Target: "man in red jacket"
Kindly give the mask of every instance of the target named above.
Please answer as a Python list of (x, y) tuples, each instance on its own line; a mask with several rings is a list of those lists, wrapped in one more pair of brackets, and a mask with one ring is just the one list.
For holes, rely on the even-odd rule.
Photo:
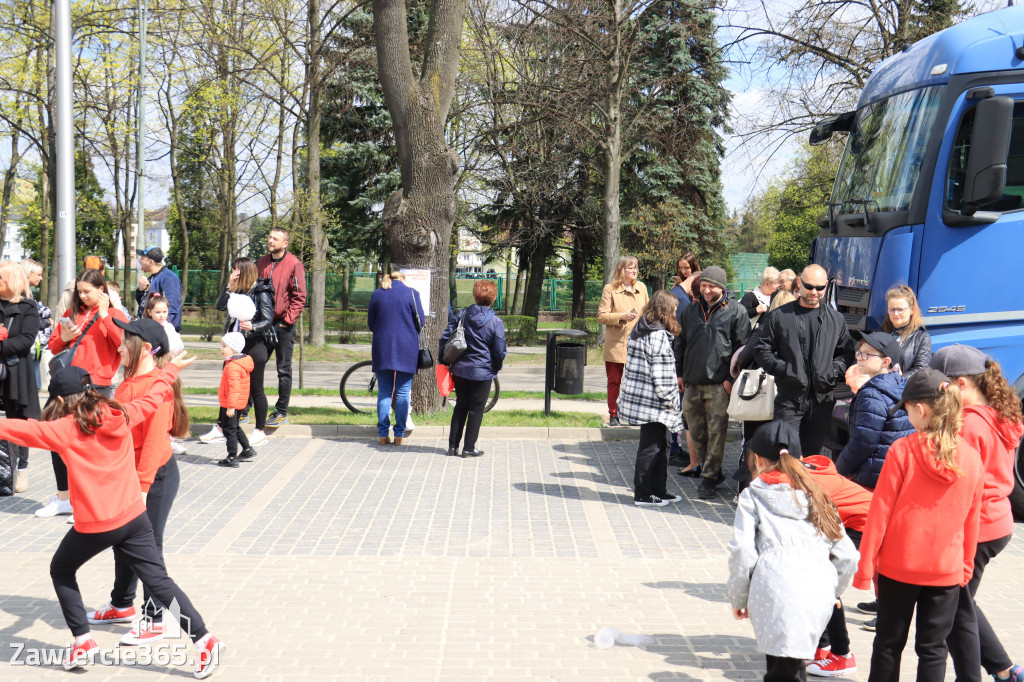
[(257, 265), (260, 278), (270, 278), (273, 284), (275, 301), (273, 322), (277, 337), (277, 348), (270, 351), (275, 353), (279, 386), (278, 397), (274, 411), (266, 420), (266, 426), (275, 427), (288, 423), (287, 415), (292, 381), (292, 354), (295, 341), (295, 324), (306, 303), (307, 297), (305, 270), (300, 259), (288, 252), (289, 234), (285, 228), (275, 227), (270, 231), (267, 244), (269, 253), (258, 260)]

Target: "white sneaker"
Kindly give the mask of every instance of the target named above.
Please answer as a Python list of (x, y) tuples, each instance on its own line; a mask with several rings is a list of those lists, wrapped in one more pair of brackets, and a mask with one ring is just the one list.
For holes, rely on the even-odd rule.
[(221, 428), (216, 424), (214, 424), (210, 431), (206, 434), (200, 436), (199, 441), (205, 444), (225, 443), (226, 439)]
[(176, 439), (171, 439), (171, 446), (172, 454), (176, 455), (180, 455), (187, 454), (188, 450), (184, 443), (180, 440)]
[(60, 515), (72, 514), (72, 507), (69, 500), (59, 500), (56, 495), (53, 495), (46, 505), (35, 511), (35, 516), (42, 518), (47, 518)]
[(268, 438), (263, 430), (255, 429), (249, 439), (249, 443), (250, 447), (256, 447), (264, 445), (268, 442)]

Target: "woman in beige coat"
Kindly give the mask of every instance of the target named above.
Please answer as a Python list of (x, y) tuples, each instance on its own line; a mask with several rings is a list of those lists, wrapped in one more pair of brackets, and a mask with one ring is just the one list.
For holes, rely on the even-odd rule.
[(609, 426), (620, 426), (617, 410), (617, 403), (624, 366), (627, 356), (627, 341), (631, 331), (649, 300), (648, 293), (644, 284), (638, 281), (638, 259), (633, 256), (625, 256), (619, 259), (611, 282), (604, 287), (598, 311), (597, 321), (607, 327), (603, 354), (606, 368), (609, 415)]

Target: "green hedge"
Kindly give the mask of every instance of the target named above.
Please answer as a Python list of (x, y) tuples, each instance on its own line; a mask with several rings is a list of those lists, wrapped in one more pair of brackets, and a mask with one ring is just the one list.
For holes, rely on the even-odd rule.
[(587, 343), (588, 347), (593, 347), (597, 345), (598, 334), (600, 326), (595, 318), (573, 318), (570, 323), (570, 328), (576, 330), (584, 331), (588, 332)]
[(528, 346), (537, 344), (537, 318), (528, 316), (522, 316), (504, 315), (500, 317), (505, 327), (506, 333), (506, 341), (508, 345), (519, 346)]
[(340, 311), (334, 312), (333, 311), (328, 314), (329, 321), (326, 326), (331, 330), (338, 334), (337, 343), (351, 343), (354, 339), (355, 333), (360, 332), (368, 332), (367, 313), (363, 312)]

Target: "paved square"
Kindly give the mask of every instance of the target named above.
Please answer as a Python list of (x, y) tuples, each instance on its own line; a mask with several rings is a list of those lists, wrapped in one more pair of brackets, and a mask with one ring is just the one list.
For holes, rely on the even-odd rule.
[[(756, 654), (750, 625), (732, 620), (725, 597), (726, 551), (733, 513), (731, 489), (712, 503), (696, 501), (696, 482), (670, 474), (670, 490), (684, 494), (682, 503), (644, 510), (632, 505), (631, 485), (636, 442), (487, 439), (486, 422), (481, 443), (487, 455), (476, 459), (448, 458), (443, 440), (414, 437), (400, 448), (360, 442), (274, 437), (252, 462), (234, 470), (214, 466), (224, 447), (190, 442), (190, 454), (179, 457), (182, 483), (165, 539), (169, 571), (194, 601), (213, 631), (230, 645), (215, 680), (247, 680), (755, 680), (763, 674), (763, 656)], [(8, 664), (16, 649), (60, 648), (70, 640), (49, 581), (48, 560), (67, 527), (64, 517), (37, 520), (31, 513), (50, 495), (53, 482), (47, 453), (32, 451), (30, 492), (0, 501), (0, 680), (190, 678), (189, 666), (93, 665), (84, 673)], [(987, 570), (979, 599), (1015, 661), (1024, 662), (1023, 526), (1017, 524), (1018, 536)], [(112, 583), (112, 555), (107, 551), (78, 575), (88, 608), (106, 603)], [(654, 637), (652, 646), (596, 649), (592, 636), (605, 625)], [(851, 612), (849, 621), (860, 672), (848, 679), (866, 680), (872, 635), (857, 626), (867, 618)], [(113, 651), (124, 626), (96, 627), (99, 645)], [(911, 642), (904, 658), (904, 677), (912, 680), (915, 661)], [(851, 589), (845, 597), (851, 605), (869, 596)], [(735, 442), (726, 457), (735, 462)]]

